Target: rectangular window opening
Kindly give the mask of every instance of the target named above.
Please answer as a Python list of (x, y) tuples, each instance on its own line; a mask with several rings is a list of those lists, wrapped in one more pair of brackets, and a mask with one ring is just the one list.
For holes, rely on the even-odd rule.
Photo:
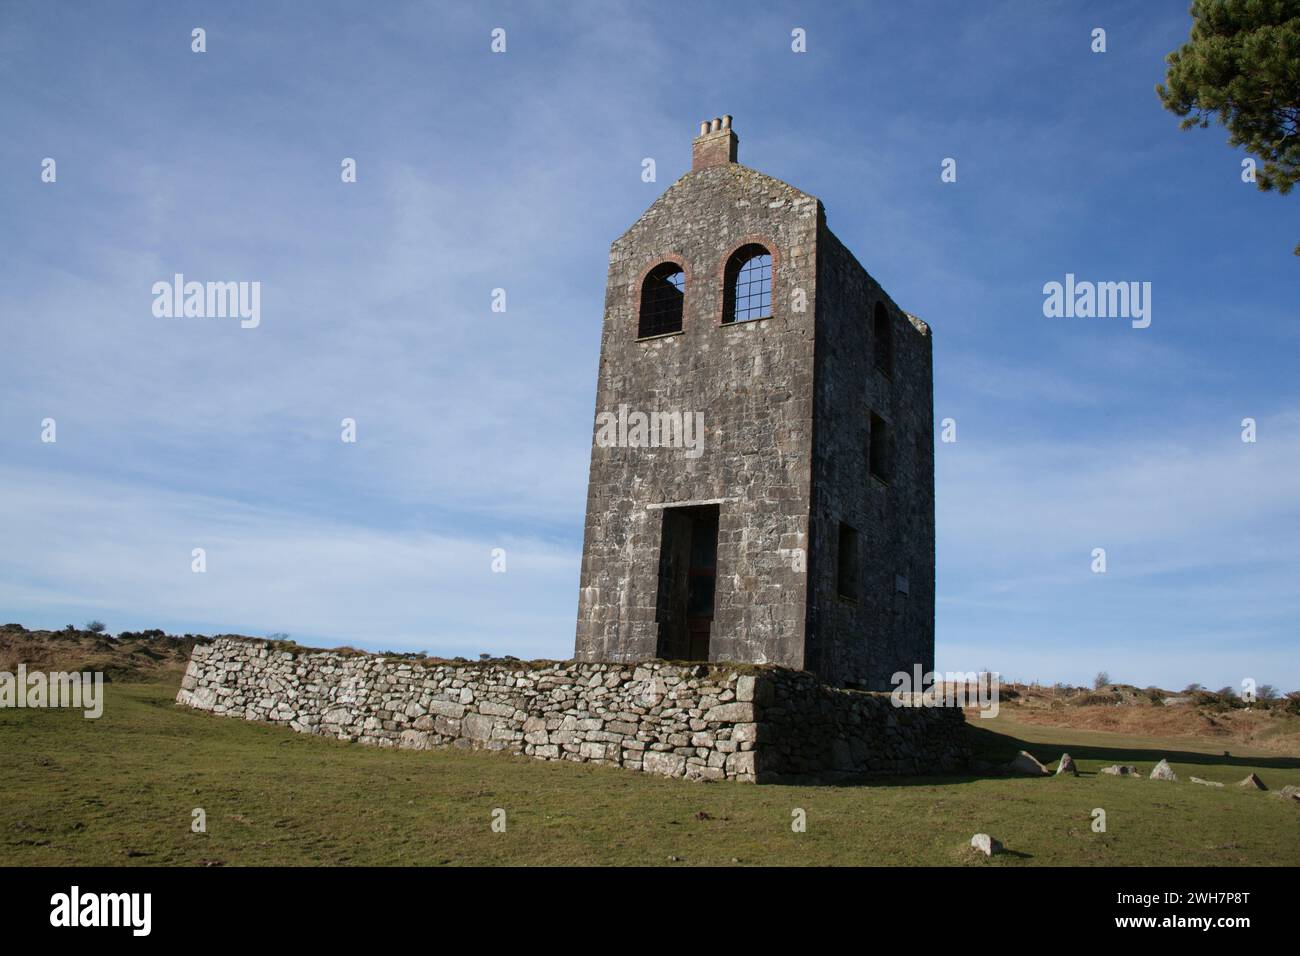
[(874, 364), (877, 370), (886, 376), (892, 378), (893, 370), (893, 355), (892, 328), (887, 310), (882, 303), (878, 303), (875, 309), (873, 327), (873, 342)]
[(847, 524), (840, 522), (839, 528), (837, 575), (837, 591), (840, 597), (854, 601), (858, 600), (859, 562), (858, 553), (858, 531)]
[(871, 476), (887, 484), (890, 480), (890, 460), (888, 426), (884, 419), (872, 411), (870, 415), (869, 436), (869, 469)]

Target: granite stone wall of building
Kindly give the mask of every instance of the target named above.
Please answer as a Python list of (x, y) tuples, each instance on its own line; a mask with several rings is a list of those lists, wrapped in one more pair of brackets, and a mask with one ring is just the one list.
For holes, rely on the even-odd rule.
[[(891, 687), (893, 673), (934, 669), (935, 593), (934, 437), (931, 333), (925, 323), (903, 312), (828, 229), (819, 238), (815, 421), (813, 449), (808, 645), (804, 666), (834, 684), (876, 690)], [(841, 554), (841, 525), (851, 528), (853, 555)], [(877, 335), (883, 331), (887, 340), (881, 344), (886, 368), (877, 367)], [(840, 564), (850, 557), (854, 568), (844, 581)], [(873, 470), (873, 443), (879, 457)], [(885, 326), (877, 329), (877, 309)]]
[[(799, 554), (807, 548), (813, 396), (813, 324), (816, 242), (821, 210), (817, 200), (778, 180), (730, 161), (697, 169), (677, 182), (611, 247), (595, 414), (629, 411), (701, 414), (704, 427), (704, 448), (693, 458), (683, 448), (592, 446), (576, 635), (576, 657), (581, 660), (641, 661), (659, 656), (659, 566), (666, 508), (706, 504), (719, 506), (716, 592), (709, 659), (803, 666), (806, 576)], [(731, 253), (747, 243), (761, 243), (773, 256), (772, 316), (723, 325), (723, 269)], [(682, 331), (639, 339), (637, 319), (641, 284), (649, 269), (668, 260), (680, 264), (686, 274)]]
[[(814, 672), (826, 683), (854, 689), (887, 690), (893, 673), (933, 669), (935, 553), (931, 330), (897, 306), (829, 228), (819, 199), (737, 162), (738, 141), (726, 117), (702, 126), (691, 170), (671, 185), (611, 247), (596, 395), (596, 416), (637, 412), (699, 415), (704, 423), (703, 449), (592, 442), (575, 645), (578, 660), (629, 662), (664, 657), (779, 665)], [(679, 608), (684, 605), (679, 538), (671, 523), (702, 508), (717, 509), (716, 577), (707, 645), (681, 652)], [(771, 253), (771, 314), (743, 321), (723, 322), (728, 257), (752, 243)], [(684, 272), (681, 330), (645, 336), (638, 320), (646, 278), (670, 262)], [(877, 369), (876, 343), (888, 339), (888, 369)], [(877, 336), (876, 307), (883, 309), (885, 335)], [(873, 449), (888, 471), (872, 469)]]
[(176, 702), (218, 715), (281, 724), (298, 731), (378, 746), (420, 750), (443, 746), (502, 751), (544, 759), (604, 764), (699, 781), (763, 782), (875, 773), (943, 772), (959, 768), (966, 758), (961, 710), (895, 708), (885, 694), (869, 694), (824, 687), (813, 675), (782, 668), (699, 664), (518, 661), (451, 662), (305, 649), (271, 642), (225, 637), (194, 648)]

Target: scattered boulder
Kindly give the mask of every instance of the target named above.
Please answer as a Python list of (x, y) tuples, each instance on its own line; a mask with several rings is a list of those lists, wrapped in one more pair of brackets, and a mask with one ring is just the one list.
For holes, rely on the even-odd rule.
[(1244, 789), (1267, 790), (1267, 788), (1261, 779), (1255, 773), (1251, 773), (1236, 785)]
[(970, 846), (979, 852), (986, 856), (991, 856), (1002, 852), (1003, 846), (999, 841), (984, 833), (976, 833), (972, 838), (970, 842)]
[(1045, 776), (1050, 774), (1047, 768), (1034, 757), (1026, 751), (1022, 750), (1007, 764), (1006, 769), (1013, 773), (1036, 776)]
[(1136, 767), (1128, 765), (1111, 765), (1100, 770), (1101, 775), (1102, 774), (1131, 777), (1137, 777), (1141, 775)]
[(1300, 787), (1292, 785), (1287, 785), (1277, 791), (1273, 792), (1275, 796), (1292, 801), (1300, 802)]
[(1066, 775), (1078, 776), (1078, 771), (1074, 761), (1068, 753), (1063, 753), (1059, 761), (1058, 766), (1055, 772), (1055, 776)]
[(1224, 787), (1223, 783), (1207, 780), (1194, 776), (1189, 776), (1190, 781), (1194, 783), (1211, 787), (1220, 788)]
[(1154, 768), (1149, 776), (1150, 779), (1177, 781), (1176, 775), (1168, 763), (1166, 759), (1162, 758)]

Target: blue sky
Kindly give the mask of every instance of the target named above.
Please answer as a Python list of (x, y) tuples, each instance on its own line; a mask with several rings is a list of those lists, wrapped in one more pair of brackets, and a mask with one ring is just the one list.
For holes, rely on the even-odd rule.
[[(608, 244), (686, 169), (700, 119), (732, 113), (744, 162), (822, 198), (834, 230), (897, 301), (935, 330), (936, 418), (955, 418), (959, 441), (937, 446), (938, 667), (996, 669), (1015, 678), (1087, 682), (1098, 669), (1139, 684), (1268, 682), (1299, 688), (1300, 388), (1297, 379), (1300, 201), (1247, 186), (1221, 127), (1183, 133), (1152, 92), (1167, 54), (1187, 37), (1186, 3), (771, 4), (737, 13), (723, 4), (52, 4), (0, 1), (0, 262), (0, 616), (38, 628), (101, 618), (113, 629), (290, 634), (303, 643), (530, 657), (571, 655)], [(1152, 326), (1134, 330), (1126, 320), (1044, 318), (1042, 285), (1070, 272), (1085, 280), (1152, 282)], [(178, 272), (195, 279), (260, 281), (262, 323), (154, 317), (151, 285)], [(207, 548), (208, 573), (190, 573), (191, 548)], [(357, 419), (357, 444), (338, 441), (342, 417)], [(340, 183), (341, 158), (357, 159), (358, 183)], [(506, 29), (507, 53), (489, 52), (492, 28)], [(1090, 31), (1107, 29), (1107, 53), (1090, 52)], [(508, 572), (490, 572), (493, 547), (506, 548)], [(939, 181), (944, 157), (957, 159), (958, 182)], [(1107, 548), (1107, 574), (1090, 571), (1094, 547)], [(40, 182), (42, 158), (57, 160), (57, 183)], [(207, 53), (190, 52), (193, 27), (207, 30)], [(1246, 416), (1258, 420), (1258, 442), (1239, 440)], [(39, 441), (45, 417), (57, 420), (57, 443)], [(807, 30), (807, 53), (790, 51), (793, 28)], [(496, 287), (507, 289), (507, 313), (489, 311)], [(644, 157), (657, 160), (658, 182), (641, 182)]]

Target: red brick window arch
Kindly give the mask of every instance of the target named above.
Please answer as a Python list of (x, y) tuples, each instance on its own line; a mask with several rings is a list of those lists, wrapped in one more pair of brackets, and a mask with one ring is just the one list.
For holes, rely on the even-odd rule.
[(686, 277), (683, 267), (678, 262), (664, 261), (651, 269), (646, 273), (641, 285), (637, 335), (641, 338), (674, 333), (682, 331), (683, 323)]
[(753, 243), (739, 247), (728, 259), (724, 269), (724, 293), (722, 322), (727, 323), (740, 322), (769, 317), (772, 312), (773, 259), (771, 252), (761, 244)]

